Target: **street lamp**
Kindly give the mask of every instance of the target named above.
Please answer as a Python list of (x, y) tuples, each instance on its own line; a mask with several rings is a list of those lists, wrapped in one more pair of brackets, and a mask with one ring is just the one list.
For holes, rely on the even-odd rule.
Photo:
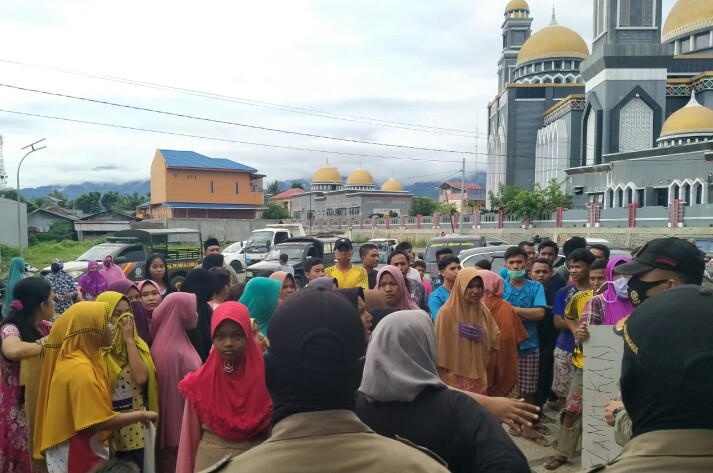
[(46, 148), (46, 145), (38, 146), (37, 145), (45, 140), (44, 138), (22, 148), (20, 150), (30, 149), (19, 162), (17, 170), (17, 185), (16, 189), (17, 195), (18, 236), (18, 240), (20, 251), (20, 257), (23, 257), (23, 247), (21, 225), (21, 202), (20, 179), (20, 169), (22, 164), (27, 156), (36, 151)]

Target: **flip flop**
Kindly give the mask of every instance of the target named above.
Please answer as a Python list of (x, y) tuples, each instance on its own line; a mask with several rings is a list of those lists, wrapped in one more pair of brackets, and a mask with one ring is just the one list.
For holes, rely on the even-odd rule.
[(567, 463), (569, 463), (567, 459), (562, 460), (563, 457), (553, 456), (542, 466), (547, 470), (555, 470)]
[(551, 435), (551, 431), (550, 430), (546, 425), (542, 425), (540, 422), (539, 424), (535, 424), (532, 428), (539, 433), (543, 435)]
[(538, 445), (542, 447), (548, 447), (550, 443), (544, 436), (540, 435), (540, 436), (533, 438), (522, 436), (522, 438)]
[(521, 437), (521, 432), (520, 432), (516, 430), (511, 427), (509, 430), (509, 435), (513, 436), (514, 437)]

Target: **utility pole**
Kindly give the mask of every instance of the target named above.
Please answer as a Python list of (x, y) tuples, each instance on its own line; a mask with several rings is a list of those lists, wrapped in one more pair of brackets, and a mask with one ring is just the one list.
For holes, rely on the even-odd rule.
[(0, 191), (6, 188), (7, 181), (8, 177), (6, 173), (5, 166), (3, 151), (4, 137), (0, 134)]
[(463, 221), (466, 211), (465, 204), (466, 200), (465, 181), (465, 157), (462, 161), (461, 184), (461, 212), (460, 210), (461, 218), (460, 216), (461, 230), (463, 226)]
[(18, 164), (17, 173), (16, 189), (17, 197), (18, 240), (21, 258), (23, 255), (23, 248), (21, 224), (21, 201), (20, 178), (20, 172), (21, 166), (27, 156), (36, 151), (46, 148), (46, 145), (36, 146), (45, 140), (44, 138), (22, 148), (20, 150), (30, 149), (23, 157)]

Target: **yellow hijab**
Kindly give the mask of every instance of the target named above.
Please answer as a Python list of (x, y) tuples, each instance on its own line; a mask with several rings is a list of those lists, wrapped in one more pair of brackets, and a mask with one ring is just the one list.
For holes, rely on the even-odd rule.
[[(82, 430), (110, 420), (120, 415), (112, 411), (111, 396), (106, 374), (100, 364), (99, 351), (110, 320), (109, 304), (98, 302), (81, 302), (71, 306), (54, 324), (42, 353), (43, 363), (35, 424), (33, 456), (41, 460), (43, 452), (68, 440)], [(102, 432), (101, 439), (106, 440), (112, 432)]]
[[(106, 371), (108, 378), (109, 387), (113, 390), (119, 373), (128, 362), (128, 355), (122, 334), (119, 328), (119, 322), (126, 317), (133, 319), (133, 315), (128, 312), (120, 315), (116, 323), (111, 346), (102, 348), (100, 353), (102, 364)], [(138, 335), (135, 323), (133, 336), (140, 355), (148, 370), (148, 375), (147, 389), (148, 399), (146, 403), (148, 410), (158, 412), (158, 396), (155, 367), (151, 357), (149, 347)], [(128, 298), (123, 294), (112, 291), (107, 291), (98, 296), (96, 301), (108, 303), (111, 315), (121, 299), (125, 300), (130, 305)]]

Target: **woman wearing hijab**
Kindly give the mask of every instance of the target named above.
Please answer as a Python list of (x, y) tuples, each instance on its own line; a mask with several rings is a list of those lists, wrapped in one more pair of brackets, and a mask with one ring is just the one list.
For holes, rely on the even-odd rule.
[(108, 290), (120, 293), (126, 297), (130, 303), (131, 308), (130, 312), (132, 313), (135, 327), (140, 338), (150, 346), (152, 340), (150, 332), (149, 322), (142, 305), (140, 292), (138, 287), (135, 283), (128, 279), (123, 279), (112, 283), (108, 286)]
[(282, 271), (278, 271), (273, 273), (269, 277), (269, 279), (276, 280), (280, 282), (281, 286), (281, 290), (279, 298), (281, 302), (286, 300), (290, 296), (295, 293), (297, 289), (295, 279), (293, 275), (289, 273)]
[(108, 284), (118, 280), (127, 279), (122, 268), (114, 264), (112, 255), (105, 255), (100, 272)]
[(163, 297), (177, 290), (170, 283), (165, 259), (161, 254), (155, 253), (148, 256), (145, 265), (146, 277), (158, 285), (160, 295)]
[(607, 283), (607, 289), (600, 294), (596, 295), (587, 302), (582, 311), (578, 336), (580, 343), (588, 339), (587, 325), (604, 325), (613, 326), (633, 312), (634, 308), (628, 292), (628, 280), (626, 276), (614, 273), (614, 268), (631, 261), (630, 257), (614, 257), (608, 261), (606, 269)]
[(209, 254), (205, 256), (201, 265), (202, 269), (209, 270), (212, 268), (223, 268), (224, 264), (224, 256), (219, 253), (212, 253), (214, 254)]
[(405, 279), (400, 269), (395, 266), (387, 265), (380, 269), (377, 275), (376, 284), (376, 288), (384, 293), (384, 297), (388, 306), (400, 310), (419, 310), (419, 307), (411, 297), (407, 288)]
[[(21, 361), (39, 356), (52, 325), (49, 321), (54, 315), (54, 302), (52, 288), (46, 280), (39, 278), (27, 278), (14, 285), (13, 294), (6, 296), (12, 300), (10, 311), (0, 324), (1, 355), (0, 359), (0, 473), (28, 473), (32, 472), (31, 455), (28, 442), (30, 429), (28, 419), (34, 418), (25, 408), (33, 409), (34, 405), (28, 405), (21, 381)], [(23, 375), (27, 365), (22, 365)]]
[(184, 399), (178, 388), (178, 384), (187, 374), (198, 370), (201, 366), (201, 359), (191, 344), (185, 332), (197, 325), (196, 304), (196, 295), (189, 293), (178, 292), (169, 294), (164, 302), (156, 309), (152, 329), (153, 342), (150, 353), (156, 368), (157, 376), (159, 404), (161, 410), (156, 441), (157, 471), (164, 473), (175, 473), (184, 405)]
[(123, 413), (114, 412), (110, 401), (111, 394), (106, 373), (100, 362), (100, 348), (111, 345), (114, 330), (110, 323), (111, 314), (107, 303), (91, 302), (82, 302), (74, 305), (53, 326), (44, 349), (45, 355), (40, 383), (33, 450), (35, 458), (45, 457), (49, 473), (82, 473), (91, 470), (108, 458), (109, 450), (105, 443), (113, 430), (138, 422), (149, 422), (157, 419), (157, 413), (148, 411)]
[[(155, 368), (151, 358), (148, 345), (138, 336), (128, 298), (120, 293), (107, 290), (97, 298), (97, 302), (107, 303), (111, 312), (111, 325), (115, 327), (111, 346), (101, 350), (101, 360), (108, 376), (109, 387), (112, 391), (112, 407), (115, 412), (150, 411), (158, 412), (158, 400)], [(132, 461), (142, 469), (144, 462), (144, 424), (136, 423), (112, 432), (111, 439), (117, 458)]]
[(55, 305), (55, 311), (57, 315), (61, 315), (65, 311), (72, 305), (77, 294), (77, 289), (71, 278), (63, 269), (63, 264), (61, 259), (53, 259), (51, 265), (51, 272), (44, 277), (49, 283), (54, 293)]
[(265, 385), (265, 368), (262, 350), (250, 335), (251, 329), (250, 314), (245, 306), (237, 302), (225, 302), (215, 311), (211, 324), (213, 348), (205, 364), (197, 371), (188, 375), (178, 385), (186, 400), (178, 456), (177, 473), (189, 473), (202, 470), (214, 464), (226, 456), (237, 456), (265, 440), (268, 435), (272, 410), (272, 401)]
[(338, 281), (336, 278), (320, 277), (313, 280), (308, 283), (307, 287), (313, 288), (318, 287), (323, 287), (326, 289), (338, 289)]
[(257, 322), (259, 332), (264, 336), (266, 336), (269, 322), (278, 304), (279, 297), (281, 290), (281, 286), (280, 282), (275, 280), (261, 277), (257, 277), (249, 280), (239, 301), (248, 308), (251, 318)]
[(483, 395), (487, 393), (488, 381), (486, 369), (490, 360), (490, 352), (499, 349), (499, 329), (489, 311), (481, 302), (483, 291), (483, 280), (475, 268), (464, 268), (458, 273), (453, 290), (449, 298), (439, 311), (435, 327), (438, 344), (438, 371), (443, 381), (450, 386), (467, 391)]
[(357, 310), (363, 324), (365, 333), (365, 339), (368, 344), (371, 336), (371, 331), (373, 318), (367, 309), (367, 305), (365, 295), (365, 290), (359, 286), (354, 288), (341, 289), (337, 291), (347, 298)]
[(499, 349), (495, 352), (491, 353), (490, 362), (487, 367), (487, 376), (488, 382), (487, 395), (494, 397), (500, 397), (519, 398), (519, 393), (517, 388), (518, 364), (518, 345), (528, 338), (527, 332), (512, 307), (507, 301), (503, 300), (504, 282), (503, 278), (497, 274), (490, 271), (480, 270), (477, 274), (483, 279), (483, 292), (482, 301), (490, 312), (500, 332), (500, 342)]
[(451, 472), (529, 472), (530, 468), (525, 457), (504, 431), (499, 422), (466, 394), (447, 388), (438, 375), (436, 339), (432, 324), (420, 311), (400, 311), (385, 317), (375, 330), (367, 350), (363, 379), (356, 398), (356, 412), (360, 419), (378, 433), (391, 438), (398, 436), (429, 449), (445, 460)]
[(87, 301), (94, 301), (98, 295), (107, 290), (108, 285), (103, 275), (100, 273), (98, 262), (93, 260), (88, 262), (88, 271), (80, 277), (77, 283), (78, 288), (81, 293), (84, 300)]
[(209, 303), (218, 289), (220, 282), (220, 277), (216, 272), (199, 268), (191, 270), (183, 283), (181, 289), (182, 292), (192, 293), (196, 295), (196, 303), (195, 308), (198, 314), (198, 322), (196, 327), (187, 331), (188, 338), (203, 362), (207, 360), (211, 347), (211, 334), (210, 329), (213, 310)]
[(159, 286), (151, 280), (144, 280), (137, 284), (140, 294), (140, 299), (143, 309), (143, 311), (148, 322), (149, 328), (151, 331), (152, 323), (152, 315), (154, 311), (162, 302), (162, 298)]
[(6, 317), (10, 312), (10, 305), (13, 299), (12, 296), (14, 287), (16, 283), (25, 278), (25, 263), (23, 258), (16, 257), (11, 259), (7, 281), (6, 294), (3, 309), (3, 313)]

